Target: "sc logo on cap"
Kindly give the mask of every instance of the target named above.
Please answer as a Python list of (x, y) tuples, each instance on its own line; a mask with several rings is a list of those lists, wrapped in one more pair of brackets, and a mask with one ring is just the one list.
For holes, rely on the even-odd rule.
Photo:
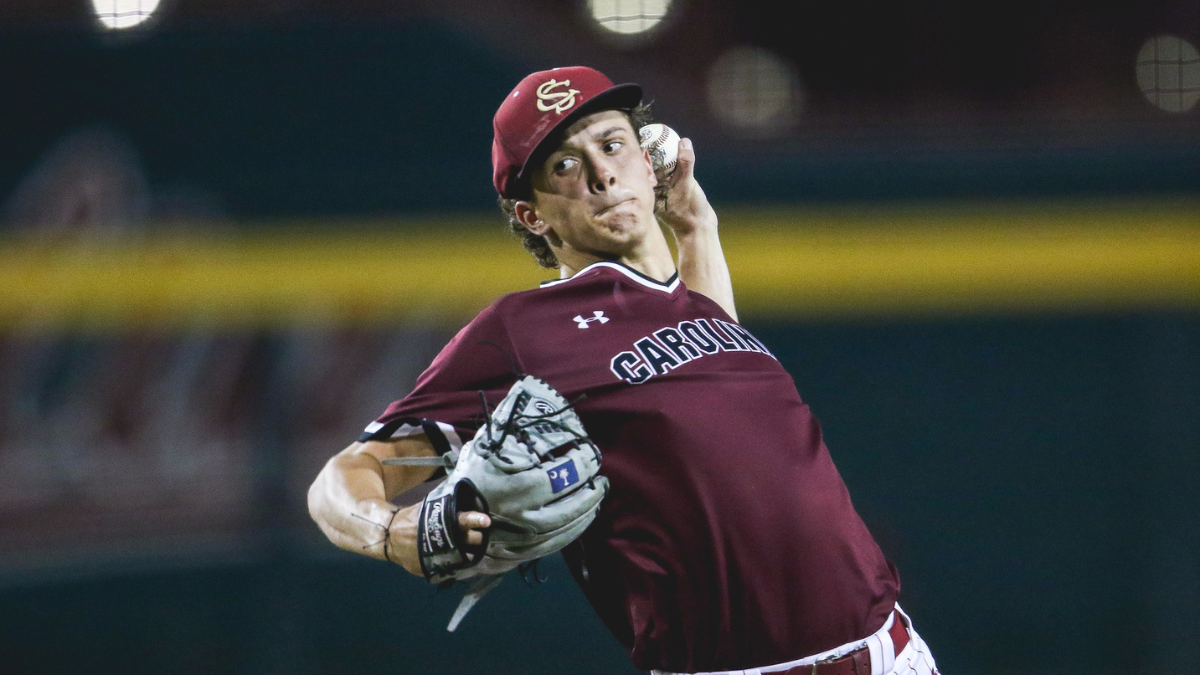
[[(581, 91), (570, 88), (570, 80), (559, 81), (552, 79), (539, 86), (536, 91), (538, 109), (544, 112), (555, 111), (559, 116), (576, 104), (576, 96)], [(566, 90), (554, 90), (558, 87), (566, 87)]]

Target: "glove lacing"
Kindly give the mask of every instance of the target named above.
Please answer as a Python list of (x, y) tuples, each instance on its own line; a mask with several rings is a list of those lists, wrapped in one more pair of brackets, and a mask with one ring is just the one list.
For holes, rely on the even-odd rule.
[[(576, 443), (589, 440), (587, 436), (579, 433), (566, 424), (554, 418), (569, 410), (574, 411), (575, 405), (587, 398), (587, 394), (582, 394), (574, 400), (559, 408), (545, 413), (533, 415), (518, 411), (518, 406), (513, 405), (508, 417), (500, 428), (501, 433), (498, 439), (493, 437), (491, 414), (485, 394), (481, 389), (479, 393), (484, 414), (487, 439), (484, 456), (489, 458), (496, 448), (502, 447), (505, 438), (513, 431), (521, 441), (519, 434), (524, 429), (537, 423), (547, 423), (574, 437)], [(598, 461), (602, 460), (600, 450), (592, 444)], [(511, 464), (511, 460), (501, 454), (498, 459)], [(535, 453), (531, 453), (536, 457), (537, 465), (541, 465), (541, 458)]]

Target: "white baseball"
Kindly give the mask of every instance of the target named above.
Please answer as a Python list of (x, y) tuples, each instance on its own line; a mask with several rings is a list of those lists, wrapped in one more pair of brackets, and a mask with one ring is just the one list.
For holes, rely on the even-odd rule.
[(643, 149), (649, 152), (654, 170), (660, 177), (668, 175), (674, 170), (677, 161), (680, 136), (671, 128), (662, 124), (650, 124), (641, 128), (638, 133), (640, 145)]

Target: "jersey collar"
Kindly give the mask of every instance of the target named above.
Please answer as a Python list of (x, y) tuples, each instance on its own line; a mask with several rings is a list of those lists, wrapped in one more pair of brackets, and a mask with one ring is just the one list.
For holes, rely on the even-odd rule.
[(608, 268), (618, 271), (631, 280), (645, 287), (667, 293), (673, 293), (678, 287), (680, 282), (677, 270), (665, 283), (647, 276), (619, 262), (603, 261), (598, 261), (587, 266), (570, 278), (545, 281), (540, 284), (542, 288), (568, 283), (598, 269)]

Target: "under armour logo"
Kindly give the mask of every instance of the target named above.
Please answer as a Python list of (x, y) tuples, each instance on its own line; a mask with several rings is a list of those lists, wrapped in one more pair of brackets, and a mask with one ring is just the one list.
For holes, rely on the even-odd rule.
[[(538, 99), (537, 104), (538, 109), (545, 112), (553, 110), (560, 115), (575, 105), (576, 101), (576, 96), (581, 91), (570, 88), (570, 80), (565, 80), (560, 82), (552, 79), (537, 87), (536, 94)], [(566, 91), (553, 91), (558, 86), (566, 87)]]
[(585, 318), (581, 315), (578, 315), (573, 319), (577, 322), (580, 329), (585, 329), (589, 328), (588, 323), (598, 321), (602, 324), (607, 323), (610, 319), (604, 316), (604, 312), (598, 310), (593, 312), (593, 317)]

